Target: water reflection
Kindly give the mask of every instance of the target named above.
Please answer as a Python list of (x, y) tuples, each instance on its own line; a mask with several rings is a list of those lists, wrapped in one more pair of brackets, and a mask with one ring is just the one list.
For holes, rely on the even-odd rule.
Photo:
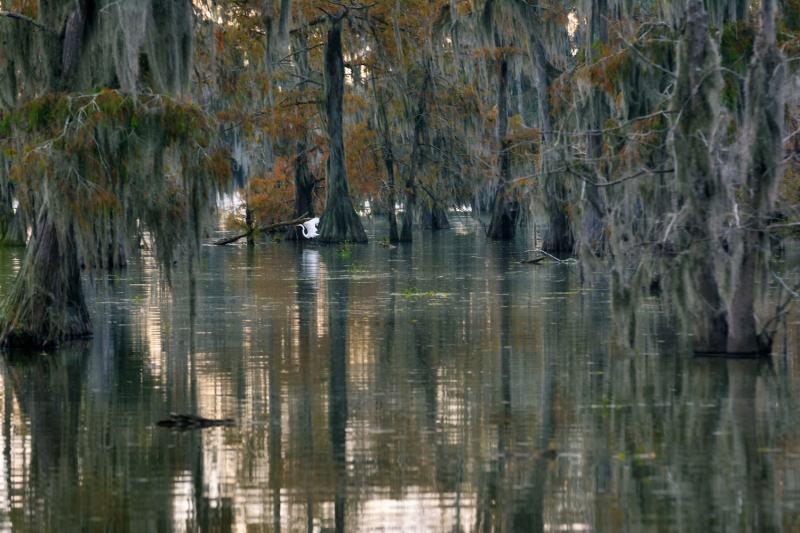
[[(256, 248), (206, 248), (194, 304), (179, 280), (171, 291), (148, 258), (133, 260), (129, 271), (95, 296), (96, 338), (48, 353), (3, 361), (0, 441), (0, 530), (69, 530), (428, 531), (764, 531), (790, 529), (800, 518), (800, 429), (794, 392), (799, 380), (790, 357), (800, 337), (797, 323), (788, 334), (790, 356), (766, 362), (692, 358), (672, 316), (653, 298), (637, 318), (636, 352), (610, 349), (609, 295), (599, 278), (594, 290), (582, 290), (580, 270), (566, 265), (527, 266), (516, 263), (530, 243), (492, 243), (463, 227), (451, 233), (425, 233), (411, 246), (389, 250), (373, 245), (338, 254), (336, 248), (265, 244)], [(242, 421), (235, 427), (176, 433), (152, 427), (171, 410)]]

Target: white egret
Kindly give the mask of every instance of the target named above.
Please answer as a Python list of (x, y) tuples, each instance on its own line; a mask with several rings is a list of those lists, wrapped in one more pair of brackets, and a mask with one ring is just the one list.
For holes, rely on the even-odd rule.
[(319, 224), (320, 218), (316, 217), (302, 224), (296, 225), (303, 228), (302, 232), (305, 238), (310, 239), (318, 236), (317, 225)]

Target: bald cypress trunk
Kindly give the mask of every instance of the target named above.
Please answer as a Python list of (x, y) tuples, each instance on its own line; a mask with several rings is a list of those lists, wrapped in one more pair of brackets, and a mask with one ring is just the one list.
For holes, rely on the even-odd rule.
[[(293, 217), (296, 218), (314, 217), (313, 202), (313, 193), (316, 183), (313, 175), (308, 167), (307, 140), (305, 136), (297, 143), (297, 154), (295, 162), (294, 180), (295, 194)], [(285, 238), (291, 240), (300, 240), (302, 237), (302, 228), (295, 226), (290, 226)]]
[[(575, 242), (571, 231), (568, 217), (566, 212), (560, 206), (558, 200), (549, 200), (549, 225), (542, 244), (542, 249), (546, 251), (561, 252), (568, 252), (574, 249)], [(549, 194), (552, 198), (566, 197), (566, 192), (565, 187), (561, 184), (556, 184), (551, 190)]]
[(253, 210), (250, 208), (249, 199), (249, 181), (245, 191), (245, 223), (248, 232), (246, 240), (248, 246), (255, 246), (255, 231), (257, 228), (255, 223)]
[(24, 212), (20, 207), (14, 212), (6, 232), (3, 235), (2, 239), (0, 239), (0, 245), (7, 246), (25, 246), (27, 241), (27, 226)]
[(540, 128), (545, 145), (550, 146), (552, 143), (552, 137), (551, 108), (548, 93), (548, 81), (546, 67), (546, 57), (544, 47), (538, 36), (533, 38), (531, 44), (534, 56), (534, 66), (535, 74), (534, 79), (537, 91), (539, 123)]
[(740, 217), (743, 226), (738, 233), (741, 249), (734, 267), (734, 289), (729, 310), (730, 326), (727, 339), (727, 352), (734, 354), (770, 353), (772, 340), (769, 331), (759, 335), (756, 328), (755, 307), (756, 285), (759, 272), (765, 274), (769, 257), (769, 239), (766, 227), (774, 207), (777, 187), (781, 174), (785, 96), (783, 92), (783, 55), (776, 44), (775, 16), (776, 12), (775, 0), (761, 0), (761, 30), (756, 43), (754, 56), (749, 67), (747, 83), (745, 137), (749, 148), (747, 174), (742, 191)]
[[(542, 244), (542, 249), (548, 251), (571, 251), (574, 247), (574, 239), (571, 231), (566, 209), (568, 204), (566, 186), (558, 176), (551, 176), (544, 179), (544, 200), (549, 219), (549, 225)], [(539, 122), (542, 138), (543, 161), (547, 161), (549, 156), (547, 152), (552, 146), (553, 139), (551, 117), (551, 109), (548, 92), (547, 63), (544, 47), (538, 35), (532, 39), (531, 45), (534, 57), (535, 80), (537, 91), (539, 115)]]
[(446, 211), (442, 206), (435, 202), (434, 205), (430, 207), (423, 207), (420, 218), (419, 227), (422, 229), (450, 229), (449, 221), (447, 218)]
[[(7, 347), (39, 347), (57, 344), (65, 339), (92, 336), (92, 326), (82, 287), (80, 263), (72, 225), (60, 232), (53, 215), (43, 208), (36, 223), (34, 236), (26, 251), (26, 258), (11, 290), (3, 300), (0, 315), (0, 345)], [(42, 31), (44, 74), (42, 89), (52, 91), (74, 90), (76, 66), (81, 54), (81, 44), (86, 28), (86, 2), (78, 1), (69, 6), (49, 4), (40, 6), (39, 15), (43, 24), (50, 27), (64, 27), (58, 38), (52, 31)], [(10, 244), (27, 242), (21, 205), (3, 242)]]
[[(307, 217), (314, 218), (313, 197), (316, 181), (309, 167), (308, 158), (310, 139), (307, 131), (300, 135), (295, 148), (294, 182), (295, 198), (293, 215), (295, 219)], [(302, 34), (298, 39), (299, 43), (296, 54), (298, 70), (301, 76), (309, 77), (307, 38)], [(288, 24), (291, 12), (285, 13), (284, 8), (292, 0), (281, 0), (280, 33), (288, 31), (284, 26)], [(286, 240), (302, 240), (302, 228), (297, 226), (290, 226), (286, 234)], [(297, 86), (302, 95), (305, 91), (308, 83), (304, 82)], [(281, 41), (285, 38), (279, 36)]]
[(415, 181), (417, 168), (420, 164), (421, 158), (421, 148), (422, 136), (425, 124), (424, 118), (425, 114), (425, 101), (427, 88), (430, 78), (430, 71), (426, 69), (415, 115), (413, 144), (412, 149), (411, 160), (406, 175), (406, 179), (404, 187), (405, 197), (405, 203), (401, 229), (399, 240), (402, 242), (412, 242), (413, 238), (413, 225), (416, 214), (416, 185)]
[(395, 209), (396, 199), (394, 168), (394, 160), (393, 151), (390, 144), (386, 149), (384, 161), (389, 179), (388, 186), (389, 191), (387, 200), (388, 208), (389, 236), (390, 242), (399, 242), (398, 228)]
[(380, 94), (375, 86), (375, 81), (373, 76), (373, 90), (378, 106), (378, 117), (381, 130), (382, 140), (383, 162), (386, 169), (388, 178), (387, 205), (388, 209), (389, 237), (390, 242), (398, 242), (399, 238), (395, 208), (396, 200), (396, 188), (394, 168), (394, 153), (386, 110), (385, 101), (382, 94)]
[[(188, 85), (194, 35), (194, 12), (190, 0), (164, 0), (157, 2), (122, 2), (107, 10), (89, 0), (57, 1), (46, 0), (38, 3), (36, 20), (17, 21), (9, 39), (0, 39), (0, 56), (13, 56), (11, 69), (5, 68), (2, 87), (13, 87), (13, 98), (1, 97), (0, 103), (13, 114), (37, 96), (58, 93), (89, 93), (113, 84), (123, 92), (135, 95), (141, 80), (154, 92), (182, 93)], [(116, 232), (127, 223), (123, 214), (121, 223), (107, 212), (100, 214), (91, 212), (78, 223), (69, 200), (71, 196), (68, 183), (58, 177), (64, 165), (73, 169), (70, 159), (83, 159), (83, 147), (62, 158), (48, 161), (48, 172), (41, 175), (42, 189), (28, 187), (22, 206), (33, 231), (24, 262), (12, 289), (5, 294), (0, 315), (0, 344), (7, 346), (49, 346), (65, 339), (91, 335), (92, 330), (82, 288), (80, 262), (78, 256), (78, 237), (90, 234), (98, 241), (99, 229), (106, 224)], [(104, 128), (120, 118), (103, 111), (95, 132), (98, 152), (105, 150), (128, 163), (138, 157), (117, 148), (123, 145), (107, 136), (102, 140)], [(121, 234), (109, 234), (111, 250), (101, 248), (82, 250), (96, 266), (105, 263), (109, 254), (116, 265), (122, 263)], [(132, 198), (130, 181), (150, 175), (127, 164), (125, 172), (125, 186), (108, 192), (128, 209)], [(165, 141), (161, 134), (153, 135), (151, 148)], [(102, 155), (103, 163), (101, 172), (108, 176), (113, 173)], [(73, 130), (74, 122), (68, 120), (64, 126), (64, 135)], [(194, 216), (199, 205), (192, 202), (189, 217)], [(118, 31), (124, 24), (132, 24), (131, 32)], [(169, 261), (172, 252), (161, 247)], [(106, 17), (115, 17), (115, 22), (106, 24)], [(20, 224), (24, 240), (28, 229)], [(22, 52), (19, 43), (25, 43), (27, 51)], [(95, 172), (90, 165), (81, 171)], [(147, 80), (138, 74), (141, 66)], [(132, 203), (139, 205), (140, 198), (133, 198)], [(25, 134), (40, 135), (29, 130)], [(163, 170), (156, 161), (156, 170)], [(92, 225), (101, 218), (102, 224)]]
[[(579, 256), (583, 251), (592, 251), (602, 254), (603, 246), (605, 204), (603, 195), (598, 187), (590, 183), (582, 182), (580, 218), (574, 253)], [(599, 182), (597, 172), (603, 152), (603, 135), (601, 131), (610, 115), (604, 90), (593, 88), (588, 99), (588, 129), (592, 132), (587, 135), (587, 152), (588, 166), (595, 177), (594, 181)], [(588, 62), (592, 64), (593, 45), (597, 39), (604, 44), (608, 44), (608, 30), (607, 26), (608, 4), (607, 0), (593, 0), (590, 21), (587, 29), (586, 50)]]
[(676, 174), (681, 194), (688, 207), (685, 225), (688, 236), (685, 269), (691, 305), (694, 351), (698, 353), (725, 353), (728, 331), (727, 313), (719, 291), (714, 269), (714, 238), (710, 225), (720, 196), (723, 192), (718, 173), (714, 167), (708, 144), (703, 141), (713, 139), (721, 88), (721, 77), (719, 73), (719, 56), (708, 31), (707, 15), (701, 0), (688, 0), (688, 14), (678, 49), (678, 72), (672, 107), (676, 112), (673, 146)]
[(490, 226), (487, 231), (487, 237), (499, 240), (513, 239), (515, 235), (517, 218), (519, 208), (518, 203), (511, 193), (510, 188), (510, 153), (507, 139), (508, 121), (508, 102), (509, 98), (508, 81), (508, 63), (505, 58), (501, 61), (498, 82), (497, 121), (497, 140), (499, 148), (499, 179)]
[(324, 66), (326, 97), (326, 111), (330, 146), (327, 164), (327, 203), (319, 225), (319, 242), (325, 242), (367, 242), (367, 237), (360, 219), (353, 206), (349, 190), (349, 183), (346, 166), (343, 125), (344, 63), (341, 37), (342, 27), (342, 19), (328, 18), (327, 40), (324, 55)]
[(26, 253), (26, 257), (15, 285), (2, 307), (3, 318), (0, 334), (0, 344), (9, 347), (33, 347), (53, 345), (67, 339), (92, 336), (92, 327), (81, 284), (81, 273), (73, 231), (71, 226), (62, 233), (58, 231), (54, 218), (44, 211), (37, 224), (39, 231)]

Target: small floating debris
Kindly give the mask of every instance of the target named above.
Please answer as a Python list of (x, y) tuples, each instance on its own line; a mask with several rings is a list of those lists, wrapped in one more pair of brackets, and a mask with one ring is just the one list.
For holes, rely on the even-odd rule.
[(539, 257), (523, 260), (519, 262), (522, 264), (535, 264), (543, 261), (546, 259), (545, 256), (539, 256)]
[[(579, 261), (573, 258), (561, 259), (558, 258), (541, 249), (535, 249), (531, 250), (526, 250), (526, 253), (530, 252), (534, 252), (542, 254), (541, 258), (545, 256), (555, 261), (560, 264), (566, 264), (570, 265), (577, 264)], [(531, 260), (525, 260), (520, 263), (526, 263), (535, 262), (538, 258), (540, 261), (540, 256)]]
[(197, 429), (201, 429), (220, 426), (229, 426), (237, 424), (234, 419), (208, 419), (193, 415), (171, 413), (169, 418), (157, 421), (156, 426), (181, 430)]

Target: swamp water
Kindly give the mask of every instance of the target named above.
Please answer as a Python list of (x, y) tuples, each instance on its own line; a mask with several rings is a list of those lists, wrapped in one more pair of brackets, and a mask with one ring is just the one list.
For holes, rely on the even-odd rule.
[[(797, 409), (800, 375), (791, 358), (800, 330), (790, 321), (788, 357), (772, 357), (770, 362), (693, 358), (676, 321), (668, 318), (659, 299), (648, 299), (638, 318), (637, 350), (615, 350), (610, 343), (612, 324), (607, 277), (595, 276), (593, 289), (582, 288), (577, 265), (517, 265), (532, 243), (522, 238), (510, 243), (487, 242), (478, 226), (455, 221), (453, 231), (417, 232), (414, 244), (387, 250), (374, 241), (384, 228), (372, 229), (371, 244), (346, 248), (287, 243), (203, 248), (197, 297), (193, 302), (178, 271), (171, 290), (149, 256), (139, 257), (91, 298), (96, 337), (48, 352), (0, 360), (0, 529), (24, 531), (676, 531), (800, 530), (800, 413)], [(153, 426), (171, 412), (238, 420), (237, 426), (178, 432)], [(21, 250), (0, 250), (0, 292), (10, 281), (21, 257)]]

